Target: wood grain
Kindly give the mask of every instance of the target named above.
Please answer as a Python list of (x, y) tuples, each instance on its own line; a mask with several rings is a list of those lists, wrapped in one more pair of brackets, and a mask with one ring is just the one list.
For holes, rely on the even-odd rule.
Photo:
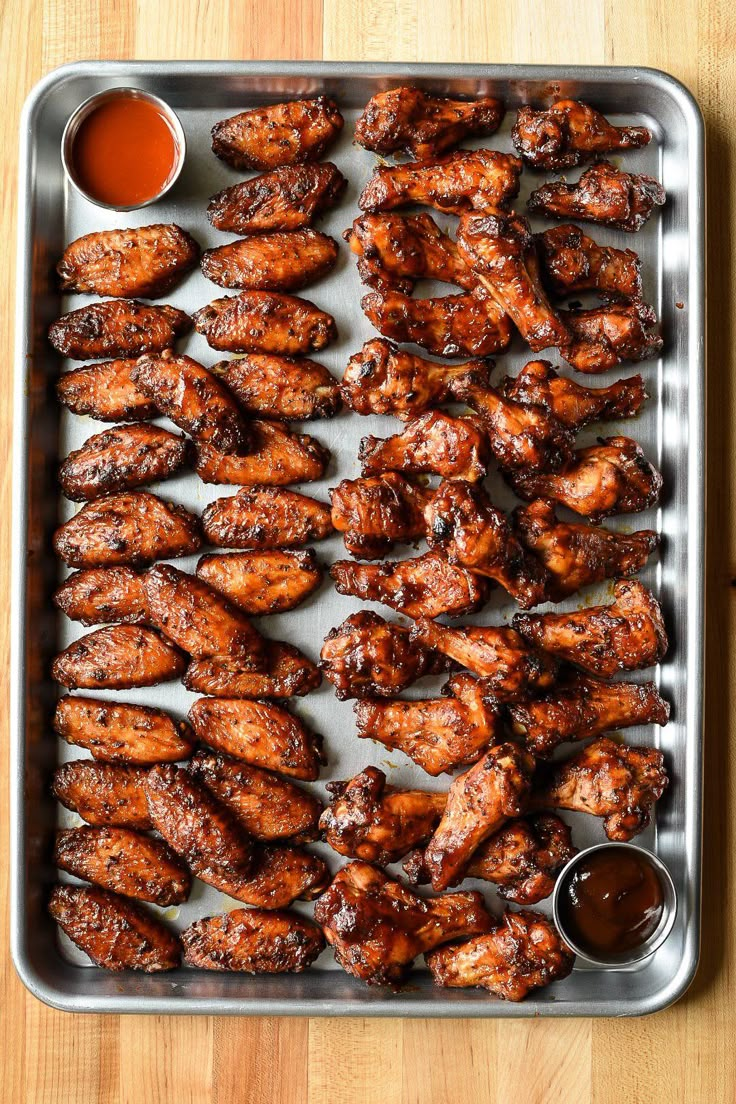
[[(8, 609), (10, 405), (13, 313), (17, 120), (22, 101), (35, 80), (52, 67), (79, 58), (302, 58), (641, 64), (667, 69), (693, 89), (704, 111), (708, 132), (709, 271), (708, 560), (706, 827), (703, 958), (699, 975), (687, 996), (672, 1009), (647, 1020), (544, 1022), (410, 1021), (72, 1017), (47, 1009), (24, 991), (9, 962), (4, 926), (0, 978), (0, 1099), (9, 1104), (187, 1104), (557, 1104), (690, 1104), (731, 1102), (736, 1096), (734, 985), (736, 890), (732, 820), (736, 723), (733, 652), (736, 551), (732, 483), (736, 470), (733, 439), (734, 401), (734, 141), (736, 126), (736, 6), (726, 0), (655, 0), (633, 4), (614, 0), (517, 0), (512, 4), (489, 0), (296, 0), (0, 0), (0, 51), (3, 61), (5, 108), (0, 115), (2, 260), (2, 401), (0, 405), (0, 595)], [(7, 900), (7, 823), (0, 820), (0, 895)], [(7, 678), (0, 681), (1, 744), (7, 745)], [(0, 662), (7, 671), (7, 623), (0, 628)], [(1, 770), (0, 804), (7, 809), (7, 769)]]

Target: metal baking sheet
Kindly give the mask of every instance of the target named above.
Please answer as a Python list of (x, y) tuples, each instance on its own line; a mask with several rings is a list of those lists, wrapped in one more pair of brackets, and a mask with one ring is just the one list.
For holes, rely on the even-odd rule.
[[(698, 966), (700, 894), (704, 499), (704, 411), (703, 126), (698, 106), (684, 87), (661, 72), (646, 69), (312, 63), (86, 63), (51, 72), (32, 92), (22, 117), (15, 417), (12, 708), (12, 952), (18, 972), (32, 993), (53, 1006), (75, 1011), (324, 1015), (455, 1016), (641, 1015), (665, 1007), (684, 993)], [(675, 930), (660, 951), (638, 967), (604, 972), (579, 963), (571, 976), (518, 1006), (499, 1001), (482, 990), (444, 990), (434, 986), (420, 959), (406, 987), (398, 993), (366, 987), (337, 968), (329, 949), (306, 974), (271, 977), (221, 975), (186, 969), (161, 975), (111, 974), (94, 967), (57, 931), (45, 912), (46, 895), (57, 876), (48, 859), (54, 827), (79, 821), (50, 798), (49, 779), (57, 762), (86, 754), (55, 740), (49, 724), (58, 690), (48, 676), (52, 655), (85, 630), (54, 613), (49, 597), (63, 574), (50, 549), (53, 528), (76, 509), (61, 497), (54, 476), (59, 459), (102, 426), (59, 409), (53, 388), (62, 366), (44, 338), (51, 320), (87, 300), (57, 294), (52, 267), (67, 242), (94, 229), (176, 220), (205, 247), (231, 240), (211, 228), (204, 213), (209, 195), (242, 177), (211, 155), (208, 131), (217, 119), (255, 105), (327, 92), (337, 100), (346, 118), (344, 134), (328, 155), (350, 180), (346, 197), (319, 225), (338, 239), (357, 214), (357, 197), (377, 159), (352, 143), (353, 121), (371, 94), (407, 81), (443, 94), (501, 96), (510, 111), (494, 138), (466, 143), (508, 150), (515, 106), (569, 96), (587, 100), (618, 122), (649, 125), (654, 135), (650, 147), (625, 155), (625, 167), (657, 176), (667, 188), (668, 203), (636, 237), (597, 227), (590, 231), (600, 242), (635, 247), (642, 257), (646, 297), (656, 308), (666, 340), (661, 359), (617, 369), (599, 383), (642, 369), (651, 398), (639, 419), (604, 427), (635, 436), (666, 477), (660, 507), (632, 518), (615, 519), (614, 527), (654, 527), (663, 534), (663, 551), (641, 576), (662, 601), (673, 645), (654, 676), (674, 708), (669, 726), (631, 729), (629, 741), (662, 746), (673, 779), (652, 826), (638, 842), (655, 849), (672, 871), (680, 901)], [(64, 181), (59, 153), (62, 128), (76, 105), (99, 90), (126, 83), (148, 89), (172, 103), (185, 129), (189, 154), (181, 179), (164, 202), (142, 211), (119, 215), (87, 204)], [(351, 702), (339, 703), (327, 682), (316, 693), (295, 702), (294, 711), (324, 736), (329, 763), (315, 789), (324, 798), (326, 780), (349, 777), (370, 762), (386, 770), (392, 784), (445, 788), (449, 779), (430, 779), (402, 755), (356, 737)], [(318, 357), (339, 378), (349, 356), (375, 333), (358, 306), (362, 291), (349, 249), (342, 243), (337, 269), (303, 293), (336, 317), (340, 340)], [(323, 499), (339, 479), (359, 475), (356, 453), (362, 435), (395, 433), (398, 421), (343, 412), (333, 420), (306, 425), (334, 454), (324, 481), (300, 488)], [(292, 641), (316, 660), (324, 635), (361, 603), (336, 594), (329, 581), (297, 611), (262, 620), (267, 635)], [(165, 915), (175, 927), (237, 904), (196, 880), (191, 901)], [(152, 489), (197, 510), (232, 488), (205, 486), (191, 473)], [(121, 695), (184, 715), (193, 697), (178, 683)], [(196, 271), (167, 300), (189, 312), (224, 293)], [(595, 818), (566, 814), (579, 847), (605, 838)], [(506, 622), (516, 610), (500, 590), (473, 622)], [(519, 340), (497, 365), (496, 376), (516, 371), (532, 357)], [(195, 334), (179, 346), (207, 365), (220, 358)], [(494, 500), (508, 509), (515, 499), (494, 473), (487, 484)], [(339, 536), (315, 546), (326, 564), (345, 555)], [(606, 599), (609, 589), (592, 587), (567, 605)], [(540, 176), (525, 171), (518, 209)], [(492, 910), (501, 908), (488, 884), (465, 883), (484, 892)], [(317, 846), (334, 871), (344, 861), (323, 844)], [(424, 680), (412, 693), (428, 696), (443, 680)], [(453, 218), (434, 216), (452, 230)]]

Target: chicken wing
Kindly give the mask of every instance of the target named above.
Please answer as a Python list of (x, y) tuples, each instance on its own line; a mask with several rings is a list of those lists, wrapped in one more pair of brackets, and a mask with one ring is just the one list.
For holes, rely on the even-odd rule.
[(585, 171), (575, 183), (549, 182), (531, 193), (527, 206), (531, 213), (553, 218), (570, 218), (594, 222), (633, 232), (640, 230), (650, 217), (655, 206), (662, 206), (666, 199), (665, 190), (655, 178), (646, 175), (629, 173), (618, 169), (606, 161), (599, 161)]
[(320, 669), (293, 645), (269, 640), (266, 644), (264, 672), (254, 671), (252, 663), (237, 656), (216, 655), (192, 660), (183, 677), (184, 686), (190, 691), (215, 697), (258, 699), (287, 699), (294, 696), (304, 696), (319, 686), (322, 680)]
[(488, 931), (492, 923), (479, 893), (471, 892), (450, 894), (434, 899), (422, 899), (368, 863), (355, 860), (341, 869), (315, 907), (315, 918), (322, 927), (329, 944), (333, 946), (338, 963), (350, 974), (370, 984), (395, 985), (400, 983), (416, 956), (444, 943)]
[(322, 540), (334, 531), (328, 506), (310, 497), (282, 488), (256, 486), (244, 488), (234, 496), (216, 499), (203, 511), (202, 522), (205, 535), (210, 544), (221, 547), (268, 550), (279, 548), (294, 548), (313, 540)]
[(409, 204), (422, 204), (446, 213), (459, 214), (471, 210), (489, 213), (506, 210), (509, 204), (518, 194), (522, 162), (516, 157), (493, 150), (460, 150), (439, 159), (389, 166), (377, 166), (361, 193), (358, 203), (361, 210), (370, 212), (385, 211)]
[(505, 377), (501, 385), (504, 395), (521, 403), (541, 406), (566, 428), (576, 431), (592, 422), (635, 417), (641, 410), (648, 396), (641, 375), (632, 376), (602, 388), (589, 388), (558, 374), (546, 360), (529, 362), (515, 378)]
[(490, 933), (434, 951), (425, 958), (436, 984), (446, 987), (483, 987), (501, 999), (519, 1002), (531, 992), (568, 976), (573, 968), (575, 956), (566, 945), (550, 920), (541, 913), (528, 910), (513, 912), (507, 909)]
[(52, 891), (49, 903), (49, 912), (67, 936), (99, 966), (112, 971), (135, 969), (150, 973), (173, 969), (180, 965), (181, 948), (178, 936), (165, 927), (163, 923), (140, 906), (113, 893), (92, 886), (56, 885)]
[(195, 313), (193, 319), (196, 330), (205, 337), (210, 347), (219, 351), (232, 352), (276, 354), (294, 356), (321, 350), (338, 337), (334, 318), (307, 300), (292, 296), (264, 291), (246, 291), (237, 296), (230, 296), (215, 300)]
[(490, 455), (486, 434), (474, 419), (454, 417), (439, 411), (431, 411), (408, 423), (403, 431), (388, 438), (364, 437), (360, 443), (358, 456), (363, 476), (374, 476), (390, 471), (418, 474), (425, 473), (465, 479), (470, 482), (482, 481), (486, 476)]
[(222, 231), (245, 235), (281, 231), (294, 231), (311, 227), (321, 213), (337, 205), (348, 182), (333, 163), (316, 163), (282, 167), (223, 189), (211, 198), (207, 210), (207, 216), (214, 227)]
[(63, 374), (56, 384), (56, 394), (60, 403), (76, 415), (88, 415), (99, 421), (108, 422), (132, 422), (145, 421), (158, 415), (156, 405), (134, 383), (131, 374), (137, 363), (136, 358), (112, 360), (78, 368)]
[(256, 848), (254, 865), (250, 874), (227, 875), (223, 878), (218, 878), (218, 888), (238, 901), (263, 909), (285, 909), (297, 899), (310, 901), (319, 896), (329, 884), (330, 876), (325, 863), (317, 856), (299, 848), (267, 845)]
[(106, 496), (88, 504), (55, 531), (53, 538), (54, 551), (68, 566), (78, 568), (114, 567), (126, 565), (141, 567), (161, 558), (176, 558), (197, 552), (201, 544), (200, 520), (184, 508), (164, 501), (150, 493), (139, 491)]
[(321, 764), (325, 761), (322, 752), (322, 738), (308, 730), (300, 720), (284, 708), (270, 703), (233, 699), (201, 698), (194, 703), (189, 712), (189, 719), (198, 738), (214, 749), (253, 765), (273, 770), (302, 780), (313, 781), (318, 777)]
[(66, 497), (77, 502), (93, 500), (103, 495), (130, 490), (165, 479), (181, 470), (191, 457), (190, 444), (186, 438), (169, 432), (157, 426), (146, 423), (132, 426), (119, 426), (91, 436), (80, 448), (70, 453), (59, 469), (59, 482)]
[(325, 947), (325, 940), (320, 928), (309, 919), (292, 912), (267, 911), (249, 908), (233, 910), (227, 913), (197, 920), (181, 933), (185, 964), (200, 969), (258, 974), (299, 973), (308, 968)]
[(489, 585), (485, 579), (449, 562), (441, 553), (432, 551), (412, 559), (374, 564), (358, 564), (348, 560), (334, 562), (329, 570), (337, 592), (370, 601), (380, 602), (411, 618), (425, 617), (432, 618), (442, 615), (457, 617), (473, 613), (484, 605), (488, 597)]
[(431, 496), (430, 492), (393, 472), (379, 476), (341, 481), (336, 488), (330, 489), (332, 523), (335, 529), (343, 534), (346, 550), (363, 559), (380, 559), (396, 542), (411, 543), (424, 534), (424, 510)]
[(570, 613), (537, 615), (521, 614), (514, 617), (513, 626), (531, 643), (595, 675), (609, 679), (619, 670), (633, 671), (656, 665), (666, 654), (668, 641), (660, 607), (653, 595), (639, 581), (617, 580), (613, 588), (614, 602), (609, 605), (592, 606)]
[(88, 749), (95, 759), (108, 763), (147, 765), (184, 759), (191, 754), (194, 742), (192, 731), (185, 722), (178, 722), (161, 710), (141, 705), (76, 696), (64, 696), (57, 704), (53, 722), (54, 731), (68, 743)]
[(359, 738), (377, 741), (392, 750), (400, 750), (430, 774), (434, 776), (477, 761), (500, 732), (500, 719), (495, 700), (487, 692), (482, 683), (465, 674), (459, 674), (452, 677), (443, 689), (444, 698), (409, 700), (396, 699), (385, 701), (366, 699), (357, 701), (354, 707)]
[(399, 87), (373, 95), (355, 125), (355, 140), (366, 149), (381, 154), (389, 154), (401, 151), (420, 159), (432, 158), (457, 145), (467, 136), (487, 136), (496, 132), (506, 111), (500, 100), (488, 97), (467, 101), (454, 100), (447, 97), (434, 97), (414, 87)]
[(250, 415), (272, 419), (300, 421), (333, 416), (341, 406), (339, 383), (322, 365), (308, 359), (252, 354), (247, 356), (217, 363), (210, 371), (223, 381), (236, 397), (242, 409)]
[(301, 551), (253, 551), (220, 555), (206, 555), (199, 560), (196, 570), (198, 576), (223, 595), (234, 605), (249, 615), (272, 614), (294, 609), (318, 588), (322, 580), (323, 570), (312, 549)]
[(175, 224), (155, 224), (144, 227), (94, 232), (77, 239), (66, 248), (56, 267), (62, 292), (77, 292), (124, 298), (157, 298), (169, 292), (198, 263), (200, 247), (187, 232)]
[(559, 100), (548, 109), (538, 110), (526, 105), (519, 109), (512, 133), (513, 144), (526, 163), (534, 169), (557, 171), (579, 164), (598, 154), (617, 150), (634, 149), (647, 145), (651, 139), (651, 132), (645, 127), (615, 127), (606, 118), (586, 104), (572, 100)]
[(430, 500), (425, 511), (426, 535), (431, 549), (438, 549), (451, 561), (473, 572), (493, 579), (502, 585), (521, 607), (526, 609), (545, 601), (549, 577), (546, 568), (523, 548), (516, 537), (506, 516), (493, 506), (482, 488), (457, 480), (445, 480)]
[(278, 486), (318, 480), (323, 476), (331, 456), (331, 452), (312, 436), (294, 433), (281, 422), (258, 419), (248, 423), (252, 449), (246, 457), (226, 454), (208, 445), (198, 446), (195, 468), (203, 482), (216, 484)]
[(186, 313), (171, 306), (150, 306), (136, 300), (110, 299), (74, 310), (64, 315), (52, 324), (48, 334), (51, 345), (63, 356), (79, 360), (92, 360), (104, 357), (130, 358), (151, 352), (159, 352), (174, 345), (175, 341), (191, 328), (192, 320)]
[(264, 170), (307, 162), (318, 161), (340, 133), (345, 123), (335, 102), (323, 95), (316, 98), (275, 104), (248, 110), (219, 122), (212, 128), (212, 149), (216, 156), (235, 168)]
[(357, 218), (343, 236), (358, 259), (357, 268), (362, 282), (383, 292), (392, 290), (411, 295), (417, 280), (430, 279), (454, 284), (471, 291), (478, 283), (477, 279), (462, 259), (455, 243), (442, 231), (427, 213), (407, 216), (384, 214), (367, 214)]
[(206, 278), (222, 287), (230, 289), (294, 292), (318, 280), (334, 267), (338, 256), (338, 246), (334, 239), (316, 230), (303, 230), (262, 234), (243, 239), (206, 251), (201, 258), (201, 268)]
[(86, 760), (76, 760), (64, 764), (55, 771), (52, 784), (52, 795), (63, 805), (92, 825), (121, 827), (146, 831), (152, 828), (145, 795), (146, 769), (142, 767)]
[(53, 595), (54, 604), (72, 620), (79, 621), (86, 626), (115, 623), (137, 623), (146, 621), (147, 608), (142, 576), (128, 567), (96, 568), (79, 571), (69, 576)]
[(164, 842), (128, 828), (103, 826), (93, 827), (87, 825), (57, 832), (53, 856), (54, 865), (72, 875), (124, 896), (164, 906), (179, 904), (187, 900), (191, 889), (191, 877), (187, 868)]
[(52, 678), (69, 689), (121, 689), (155, 685), (180, 677), (186, 668), (186, 659), (176, 646), (156, 632), (137, 625), (121, 624), (96, 630), (76, 640), (54, 658), (51, 669)]
[(560, 354), (578, 371), (591, 374), (597, 374), (616, 366), (623, 361), (639, 361), (652, 358), (659, 354), (663, 345), (663, 339), (656, 327), (656, 315), (650, 306), (641, 302), (628, 305), (613, 305), (591, 309), (561, 312), (572, 339), (567, 343), (560, 346)]
[(473, 293), (418, 299), (393, 291), (382, 293), (374, 290), (362, 298), (361, 306), (367, 318), (380, 333), (394, 341), (417, 344), (435, 355), (449, 357), (469, 356), (482, 357), (507, 350), (511, 340), (511, 327), (508, 317), (492, 297), (479, 288)]
[(602, 299), (637, 301), (642, 299), (641, 263), (637, 254), (632, 250), (599, 245), (576, 226), (567, 224), (551, 228), (535, 236), (540, 258), (543, 279), (555, 296), (564, 297), (588, 291), (596, 292)]
[(538, 809), (554, 808), (587, 813), (603, 818), (603, 826), (608, 838), (618, 842), (627, 842), (649, 825), (653, 806), (662, 795), (669, 782), (662, 751), (648, 747), (631, 747), (602, 736), (566, 760), (539, 768), (530, 800), (531, 807)]

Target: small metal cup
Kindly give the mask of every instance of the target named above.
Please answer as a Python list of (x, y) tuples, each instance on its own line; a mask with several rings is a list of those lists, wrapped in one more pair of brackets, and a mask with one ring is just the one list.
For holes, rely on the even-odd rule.
[[(93, 95), (78, 106), (67, 121), (62, 137), (61, 148), (62, 163), (67, 178), (79, 194), (95, 205), (109, 210), (124, 211), (138, 210), (157, 202), (173, 187), (183, 168), (186, 152), (186, 140), (180, 120), (171, 107), (159, 97), (141, 89), (125, 86), (118, 86)], [(75, 138), (82, 123), (92, 112), (102, 104), (121, 95), (148, 101), (157, 108), (167, 121), (173, 133), (177, 150), (177, 161), (173, 172), (159, 193), (141, 203), (121, 207), (107, 203), (88, 193), (79, 183), (75, 176), (73, 160), (73, 147)]]
[[(579, 852), (564, 867), (556, 881), (552, 900), (553, 920), (561, 936), (577, 956), (599, 967), (612, 969), (633, 965), (652, 955), (665, 942), (673, 927), (677, 912), (677, 897), (673, 881), (668, 869), (658, 856), (644, 849), (628, 843), (607, 842), (589, 847)], [(580, 862), (595, 852), (611, 848), (635, 851), (644, 856), (657, 874), (662, 888), (663, 898), (662, 914), (657, 928), (648, 939), (638, 946), (624, 952), (606, 957), (596, 957), (576, 944), (566, 929), (560, 915), (560, 902), (572, 875)]]

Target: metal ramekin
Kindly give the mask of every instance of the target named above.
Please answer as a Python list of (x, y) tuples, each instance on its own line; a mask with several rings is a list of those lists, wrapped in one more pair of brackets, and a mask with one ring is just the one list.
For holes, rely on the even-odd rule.
[[(61, 146), (61, 157), (66, 177), (79, 194), (95, 205), (109, 210), (128, 211), (142, 209), (160, 200), (174, 185), (182, 171), (186, 154), (186, 140), (180, 120), (171, 107), (162, 99), (142, 89), (126, 86), (118, 86), (95, 94), (90, 97), (77, 107), (68, 120), (63, 132)], [(146, 101), (154, 105), (166, 119), (173, 132), (178, 152), (176, 167), (161, 191), (146, 201), (128, 206), (116, 206), (97, 199), (82, 188), (75, 177), (72, 156), (74, 140), (81, 124), (98, 106), (122, 94)]]
[[(665, 942), (673, 927), (677, 912), (677, 896), (673, 881), (668, 869), (658, 856), (640, 847), (627, 843), (607, 842), (589, 847), (577, 853), (562, 870), (556, 881), (552, 900), (553, 920), (561, 936), (577, 956), (597, 966), (605, 968), (619, 968), (632, 965), (652, 955)], [(646, 941), (629, 951), (605, 958), (596, 958), (578, 946), (568, 933), (560, 917), (560, 899), (571, 876), (578, 864), (594, 852), (611, 848), (634, 851), (643, 855), (658, 874), (664, 897), (662, 913), (658, 927)]]

